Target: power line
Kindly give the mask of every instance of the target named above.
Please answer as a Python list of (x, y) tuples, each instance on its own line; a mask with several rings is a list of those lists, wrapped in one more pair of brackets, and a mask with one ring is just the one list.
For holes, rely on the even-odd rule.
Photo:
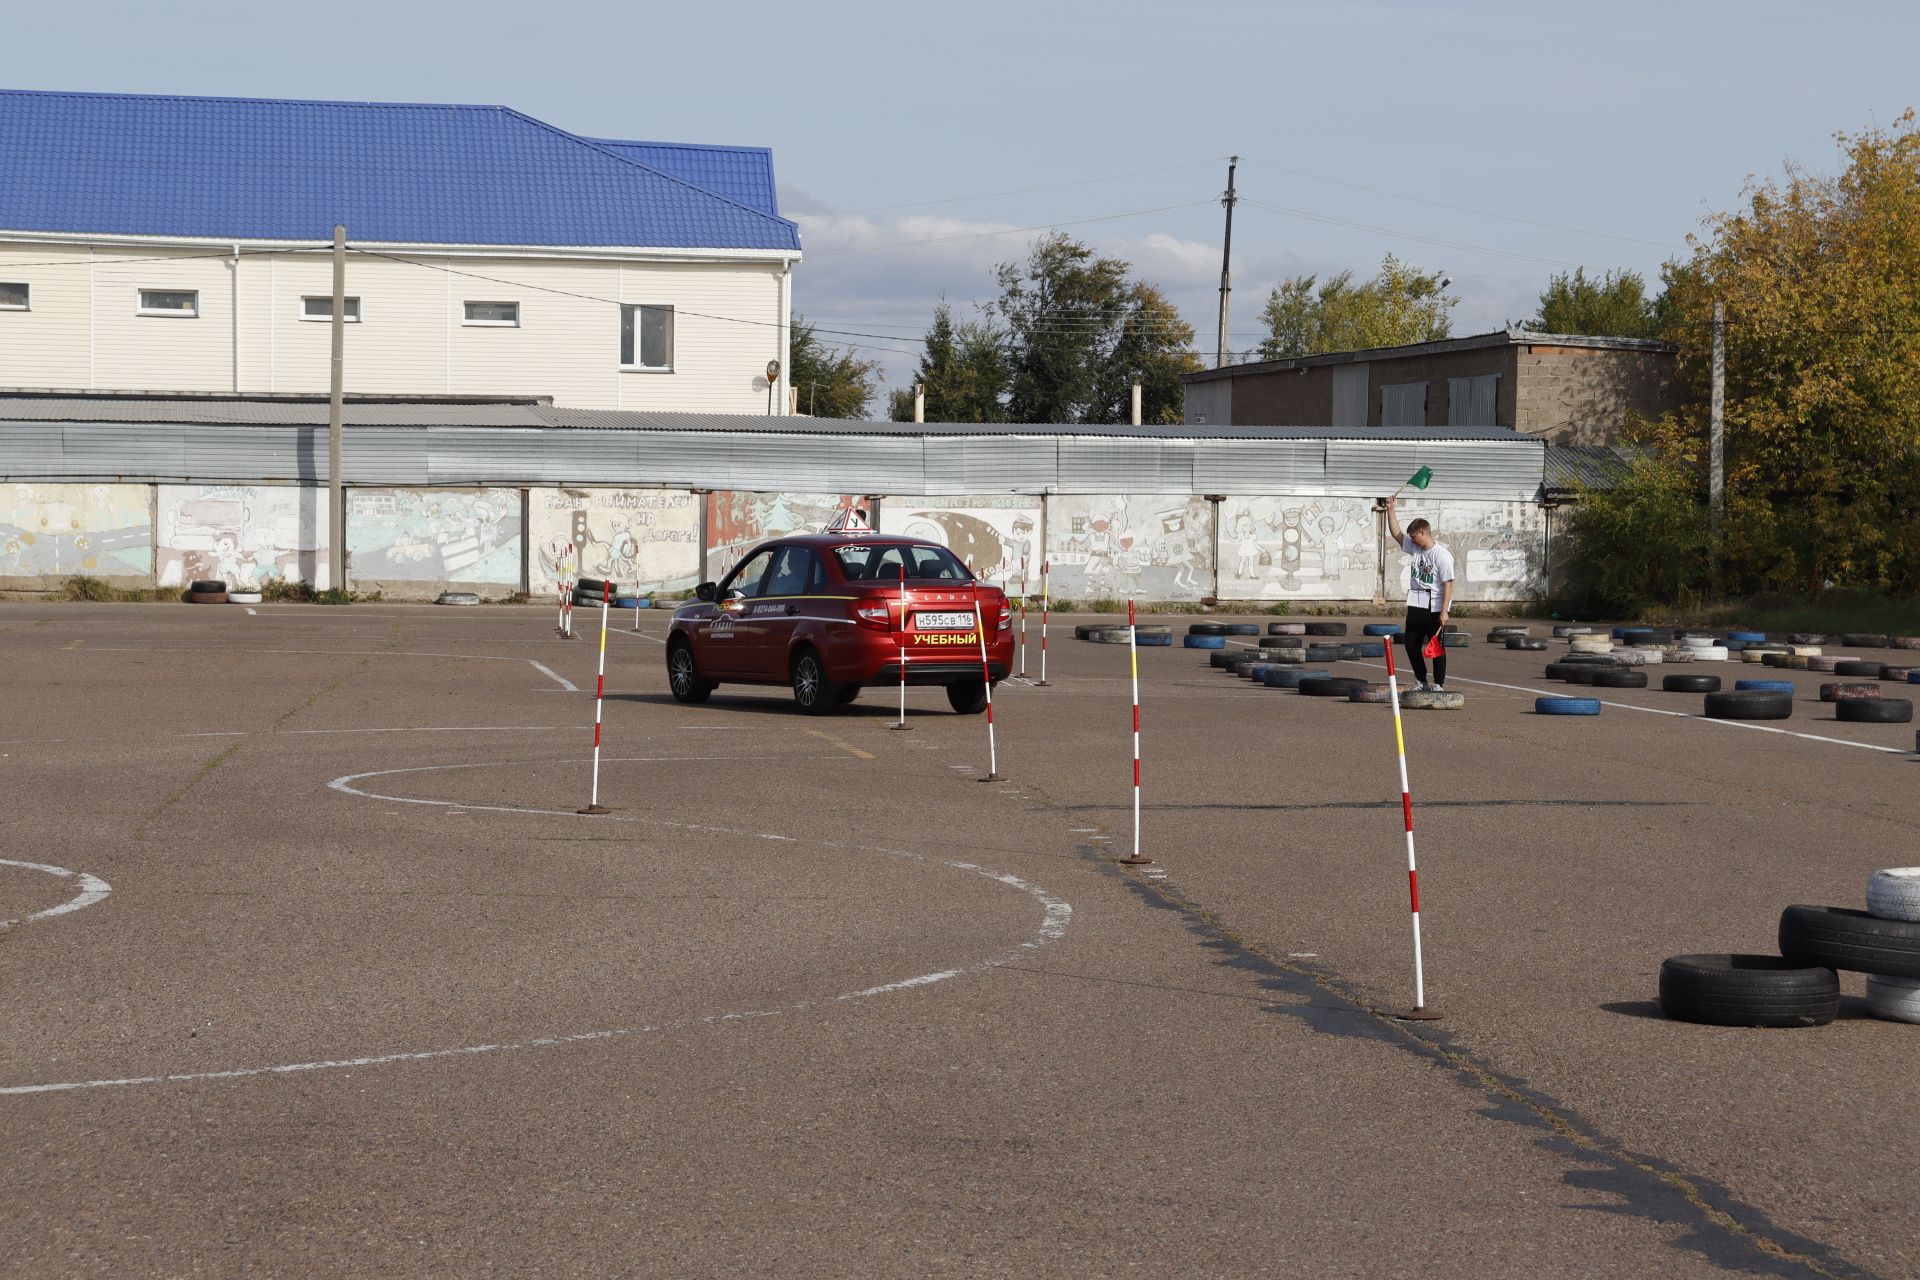
[(993, 192), (846, 210), (826, 211), (816, 214), (795, 214), (796, 218), (849, 216), (857, 214), (912, 208), (1050, 191), (1102, 183), (1196, 167), (1217, 162), (1220, 157), (1210, 157), (1202, 160), (1087, 179), (1047, 185)]
[(1118, 220), (1214, 204), (1212, 198), (1166, 206), (1087, 218), (1057, 221), (1046, 224), (973, 233), (815, 251), (808, 254), (810, 258), (828, 257), (898, 248), (1048, 231), (1061, 227)]
[(1572, 267), (1580, 264), (1562, 260), (1492, 248), (1329, 216), (1269, 203), (1242, 196), (1241, 202), (1267, 211), (1311, 221), (1369, 231), (1378, 234), (1464, 251), (1558, 267)]

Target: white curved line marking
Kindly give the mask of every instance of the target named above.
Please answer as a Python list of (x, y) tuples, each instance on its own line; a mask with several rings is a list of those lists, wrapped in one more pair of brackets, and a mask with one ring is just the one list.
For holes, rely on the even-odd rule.
[[(613, 815), (613, 819), (709, 833), (788, 840), (828, 848), (869, 852), (980, 875), (1025, 893), (1043, 906), (1043, 919), (1033, 934), (1010, 952), (965, 966), (941, 970), (836, 995), (825, 1000), (807, 999), (774, 1008), (709, 1015), (676, 1022), (599, 1030), (525, 1040), (225, 1070), (0, 1087), (0, 1096), (34, 1094), (143, 1085), (199, 1082), (371, 1066), (561, 1046), (662, 1032), (707, 1024), (771, 1017), (831, 1002), (865, 999), (926, 986), (1008, 964), (1062, 937), (1071, 921), (1072, 905), (1021, 878), (964, 861), (942, 859), (911, 851), (843, 842), (810, 840), (704, 825)], [(521, 761), (398, 768), (343, 776), (328, 783), (331, 789), (370, 800), (548, 816), (580, 817), (572, 812), (393, 796), (362, 790), (351, 785), (364, 779), (401, 774), (487, 767), (512, 768), (540, 762)], [(55, 910), (77, 910), (76, 903)]]
[(111, 885), (94, 875), (51, 865), (0, 858), (0, 866), (14, 867), (38, 871), (65, 878), (78, 878), (82, 891), (64, 904), (28, 915), (20, 919), (0, 921), (0, 931), (44, 919), (77, 911), (101, 901), (111, 892)]

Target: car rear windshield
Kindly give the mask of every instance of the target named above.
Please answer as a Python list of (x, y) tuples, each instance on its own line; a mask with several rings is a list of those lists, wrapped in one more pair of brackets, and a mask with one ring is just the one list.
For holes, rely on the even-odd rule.
[(934, 545), (876, 545), (850, 544), (833, 548), (844, 575), (850, 581), (898, 581), (904, 559), (907, 580), (972, 581), (972, 573), (946, 548)]

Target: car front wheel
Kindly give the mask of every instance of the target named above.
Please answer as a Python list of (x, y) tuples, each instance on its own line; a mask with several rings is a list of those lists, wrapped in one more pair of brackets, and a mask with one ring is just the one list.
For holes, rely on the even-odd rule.
[(670, 691), (676, 702), (691, 704), (705, 703), (715, 687), (714, 683), (699, 677), (691, 648), (683, 642), (669, 648), (667, 661)]

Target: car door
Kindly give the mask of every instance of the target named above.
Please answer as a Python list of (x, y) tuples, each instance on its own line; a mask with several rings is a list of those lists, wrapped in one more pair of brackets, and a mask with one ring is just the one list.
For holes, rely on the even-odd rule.
[(758, 624), (750, 613), (777, 548), (766, 548), (750, 554), (723, 580), (716, 592), (715, 616), (702, 624), (701, 642), (697, 651), (702, 669), (715, 675), (737, 677), (755, 675), (757, 665), (752, 656)]
[(770, 681), (786, 681), (788, 651), (801, 616), (807, 612), (807, 596), (814, 563), (813, 553), (805, 546), (789, 545), (776, 548), (757, 597), (748, 604), (752, 627), (745, 650), (755, 675)]

